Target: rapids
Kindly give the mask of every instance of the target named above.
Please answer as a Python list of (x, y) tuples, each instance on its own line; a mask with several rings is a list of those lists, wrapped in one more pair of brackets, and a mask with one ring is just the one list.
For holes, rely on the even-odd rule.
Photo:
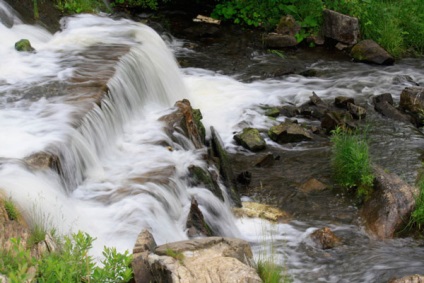
[[(263, 106), (278, 106), (284, 104), (300, 104), (307, 101), (313, 90), (325, 100), (340, 95), (351, 96), (370, 107), (372, 96), (390, 91), (398, 102), (401, 90), (411, 82), (398, 79), (407, 74), (419, 85), (424, 85), (424, 61), (408, 59), (388, 67), (372, 66), (345, 61), (304, 56), (304, 62), (308, 68), (317, 70), (318, 76), (309, 78), (297, 75), (245, 82), (246, 70), (234, 68), (230, 71), (220, 68), (220, 61), (226, 66), (231, 58), (217, 58), (205, 56), (185, 47), (187, 42), (163, 34), (163, 39), (148, 26), (125, 19), (116, 20), (104, 15), (81, 15), (62, 19), (62, 30), (52, 35), (42, 27), (25, 24), (7, 4), (0, 0), (0, 55), (2, 62), (0, 69), (0, 190), (19, 205), (30, 223), (42, 223), (48, 228), (53, 227), (62, 234), (82, 230), (97, 238), (93, 254), (98, 255), (103, 245), (115, 246), (121, 251), (131, 249), (139, 232), (144, 228), (150, 229), (159, 244), (186, 239), (185, 224), (192, 196), (196, 197), (208, 223), (219, 235), (243, 238), (251, 242), (256, 255), (261, 256), (268, 247), (295, 282), (386, 282), (392, 277), (424, 272), (424, 245), (409, 238), (375, 242), (357, 224), (331, 220), (323, 210), (320, 216), (306, 214), (285, 224), (270, 224), (258, 219), (234, 219), (229, 202), (220, 201), (204, 188), (189, 186), (184, 178), (190, 165), (207, 166), (202, 157), (205, 150), (195, 150), (187, 140), (185, 146), (175, 143), (165, 132), (158, 118), (168, 113), (175, 101), (187, 97), (195, 108), (201, 109), (205, 127), (215, 126), (230, 153), (247, 154), (234, 144), (232, 134), (247, 126), (265, 129), (284, 119), (271, 120), (265, 116)], [(373, 160), (405, 178), (412, 184), (421, 163), (420, 156), (424, 143), (422, 132), (410, 126), (385, 120), (372, 114), (369, 121), (377, 130), (370, 132)], [(89, 66), (104, 72), (102, 63), (107, 60), (104, 49), (112, 51), (123, 46), (129, 50), (116, 67), (115, 74), (107, 83), (110, 91), (100, 107), (95, 106), (88, 112), (73, 98), (81, 96), (76, 89), (70, 95), (62, 85), (76, 85), (75, 78), (89, 76), (90, 68), (79, 74), (77, 63), (89, 59)], [(40, 151), (54, 152), (60, 156), (64, 171), (64, 178), (49, 170), (32, 171), (21, 160), (25, 157)], [(317, 250), (307, 236), (321, 226), (328, 226), (344, 240), (342, 247), (328, 251)], [(328, 143), (280, 146), (267, 139), (267, 144), (282, 151), (310, 153), (328, 151)], [(201, 55), (204, 60), (202, 68), (179, 68), (175, 56), (179, 58), (194, 58)], [(13, 43), (22, 38), (28, 38), (37, 52), (27, 54), (15, 52)], [(251, 54), (253, 66), (277, 60), (274, 55), (256, 52)], [(146, 176), (155, 180), (142, 183), (133, 181)], [(298, 170), (298, 174), (308, 174), (309, 167), (305, 165)], [(81, 124), (75, 129), (76, 117), (83, 117)], [(160, 143), (171, 144), (174, 150), (170, 151)]]

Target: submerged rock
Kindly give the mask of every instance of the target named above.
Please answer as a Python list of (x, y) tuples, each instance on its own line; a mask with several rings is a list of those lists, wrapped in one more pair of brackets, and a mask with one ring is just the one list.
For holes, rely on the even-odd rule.
[(404, 228), (407, 223), (411, 213), (415, 206), (415, 199), (418, 193), (418, 189), (409, 185), (393, 173), (389, 173), (379, 167), (374, 166), (373, 170), (375, 175), (374, 190), (370, 197), (363, 205), (360, 211), (360, 214), (368, 231), (380, 239), (384, 239), (393, 238), (397, 232)]
[(134, 279), (136, 283), (162, 282), (185, 283), (208, 282), (224, 283), (241, 282), (257, 283), (262, 282), (254, 267), (252, 251), (248, 243), (242, 240), (230, 238), (212, 237), (169, 243), (161, 246), (157, 246), (153, 238), (149, 232), (143, 231), (138, 238), (133, 253), (134, 254), (132, 266), (134, 271)]
[(31, 45), (29, 40), (27, 39), (22, 39), (15, 43), (15, 49), (20, 52), (34, 52), (35, 50)]
[(329, 187), (318, 180), (314, 178), (311, 178), (300, 186), (299, 189), (301, 191), (305, 193), (317, 192), (322, 191), (328, 188)]
[(372, 63), (382, 65), (392, 65), (394, 62), (394, 58), (385, 50), (379, 45), (375, 42), (371, 40), (363, 40), (354, 46), (351, 51), (351, 56), (357, 61), (361, 62)]
[(266, 145), (265, 141), (260, 134), (259, 130), (254, 128), (244, 128), (241, 132), (235, 135), (234, 136), (234, 140), (239, 144), (243, 146), (243, 147), (252, 151), (259, 151), (265, 149)]
[(313, 232), (310, 236), (313, 241), (322, 249), (330, 249), (335, 247), (341, 244), (341, 240), (332, 232), (330, 228), (326, 227), (324, 227)]

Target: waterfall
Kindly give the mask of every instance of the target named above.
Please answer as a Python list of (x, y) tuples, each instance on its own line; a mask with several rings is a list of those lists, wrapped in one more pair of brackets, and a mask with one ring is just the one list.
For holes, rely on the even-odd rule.
[[(114, 20), (107, 17), (88, 15), (80, 15), (62, 20), (62, 31), (52, 35), (40, 27), (30, 27), (36, 31), (30, 40), (37, 52), (29, 54), (19, 54), (13, 50), (14, 41), (29, 35), (20, 31), (29, 27), (18, 21), (11, 27), (1, 26), (10, 36), (2, 42), (1, 56), (11, 55), (15, 68), (0, 67), (1, 110), (0, 131), (9, 133), (8, 137), (1, 140), (0, 190), (18, 204), (29, 222), (39, 222), (64, 234), (79, 230), (85, 231), (97, 238), (94, 254), (99, 252), (104, 245), (115, 246), (120, 250), (131, 249), (139, 232), (143, 229), (150, 229), (159, 244), (187, 238), (185, 225), (192, 198), (196, 198), (207, 221), (215, 231), (225, 236), (239, 236), (228, 203), (223, 203), (205, 188), (190, 186), (187, 181), (188, 168), (193, 165), (208, 169), (203, 157), (207, 149), (196, 149), (179, 145), (165, 132), (163, 123), (158, 118), (172, 111), (172, 105), (178, 100), (189, 97), (174, 56), (157, 33), (147, 26), (127, 20)], [(113, 68), (113, 76), (108, 81), (101, 100), (96, 100), (77, 91), (89, 88), (92, 80), (88, 78), (90, 67), (103, 71), (102, 60), (108, 61), (95, 49), (108, 48), (112, 49), (126, 45), (127, 51)], [(51, 170), (32, 170), (21, 160), (34, 153), (44, 151), (60, 158), (61, 175)], [(67, 95), (66, 90), (79, 85), (76, 78), (82, 81), (81, 87)], [(52, 95), (47, 95), (51, 88), (58, 90)], [(87, 69), (79, 70), (83, 64), (89, 65)], [(36, 97), (39, 92), (45, 97)]]

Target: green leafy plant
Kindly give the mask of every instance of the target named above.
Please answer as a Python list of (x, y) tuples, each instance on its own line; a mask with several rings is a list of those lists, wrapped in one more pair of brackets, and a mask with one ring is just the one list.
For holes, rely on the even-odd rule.
[(4, 200), (3, 203), (5, 209), (9, 219), (12, 220), (18, 220), (20, 214), (19, 213), (19, 212), (11, 198)]
[(58, 9), (64, 13), (69, 14), (88, 13), (92, 13), (99, 10), (105, 10), (106, 7), (103, 1), (97, 0), (56, 0), (56, 2)]
[(16, 283), (25, 282), (28, 278), (27, 272), (30, 267), (36, 265), (36, 260), (31, 255), (30, 251), (25, 248), (24, 244), (22, 244), (20, 239), (12, 238), (11, 237), (10, 242), (11, 243), (10, 248), (7, 249), (3, 247), (0, 251), (0, 274), (5, 274), (9, 279), (11, 283)]
[(354, 132), (339, 127), (333, 131), (331, 139), (332, 145), (332, 164), (335, 181), (341, 186), (347, 189), (355, 189), (357, 197), (361, 200), (366, 199), (371, 193), (373, 186), (373, 182), (374, 178), (372, 170), (367, 141), (364, 133)]

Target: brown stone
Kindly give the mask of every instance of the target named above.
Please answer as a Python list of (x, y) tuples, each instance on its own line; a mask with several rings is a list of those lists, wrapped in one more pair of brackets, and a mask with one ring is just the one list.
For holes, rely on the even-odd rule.
[(317, 192), (322, 191), (328, 188), (327, 185), (324, 184), (318, 180), (314, 178), (311, 178), (306, 182), (302, 184), (299, 188), (299, 190), (305, 193)]
[(332, 232), (330, 228), (326, 227), (324, 227), (313, 232), (311, 235), (312, 240), (321, 248), (324, 249), (330, 249), (335, 247), (341, 244), (341, 240)]
[(275, 222), (286, 222), (291, 218), (286, 212), (272, 206), (264, 204), (253, 202), (243, 202), (241, 208), (233, 208), (234, 214), (239, 217), (259, 218)]
[(382, 47), (372, 40), (363, 40), (354, 46), (351, 51), (351, 56), (357, 61), (361, 62), (377, 64), (382, 65), (392, 65), (394, 62), (394, 58), (385, 50)]
[(294, 36), (277, 34), (278, 33), (269, 33), (271, 34), (267, 34), (264, 38), (264, 43), (267, 48), (282, 48), (293, 47), (297, 45), (298, 43), (295, 37)]
[(323, 33), (325, 37), (328, 37), (343, 43), (351, 45), (356, 44), (359, 36), (359, 22), (357, 18), (352, 17), (327, 9), (323, 11), (324, 22), (323, 27)]

